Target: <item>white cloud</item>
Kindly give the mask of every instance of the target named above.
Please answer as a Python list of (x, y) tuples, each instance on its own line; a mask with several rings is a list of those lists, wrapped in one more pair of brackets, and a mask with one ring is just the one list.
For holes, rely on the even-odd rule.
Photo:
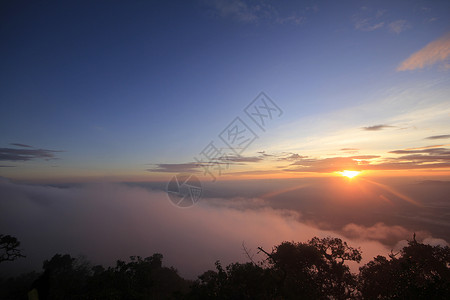
[(382, 241), (389, 244), (405, 238), (412, 237), (413, 232), (401, 226), (388, 226), (380, 222), (368, 227), (351, 223), (343, 227), (341, 231), (346, 237), (354, 239), (371, 240)]

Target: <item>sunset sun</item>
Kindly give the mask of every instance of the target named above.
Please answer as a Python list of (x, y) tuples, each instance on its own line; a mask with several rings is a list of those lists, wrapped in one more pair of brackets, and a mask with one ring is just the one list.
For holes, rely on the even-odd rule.
[(345, 171), (337, 172), (338, 173), (342, 175), (342, 176), (350, 178), (350, 179), (360, 174), (361, 173), (360, 171), (356, 171), (344, 170)]

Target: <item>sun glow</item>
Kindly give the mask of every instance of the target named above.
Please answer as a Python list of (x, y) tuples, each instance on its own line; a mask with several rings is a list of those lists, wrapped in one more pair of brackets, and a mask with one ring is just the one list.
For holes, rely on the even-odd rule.
[(344, 170), (345, 171), (337, 172), (338, 173), (342, 175), (342, 176), (350, 178), (350, 179), (360, 174), (361, 173), (360, 171), (356, 171)]

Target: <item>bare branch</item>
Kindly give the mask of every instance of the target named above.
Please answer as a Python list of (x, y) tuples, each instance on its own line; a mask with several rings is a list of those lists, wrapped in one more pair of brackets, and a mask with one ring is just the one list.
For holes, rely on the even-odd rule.
[(243, 240), (242, 244), (242, 248), (244, 252), (244, 253), (251, 262), (253, 265), (257, 265), (253, 259), (254, 255), (250, 253), (250, 251), (246, 248), (245, 243)]

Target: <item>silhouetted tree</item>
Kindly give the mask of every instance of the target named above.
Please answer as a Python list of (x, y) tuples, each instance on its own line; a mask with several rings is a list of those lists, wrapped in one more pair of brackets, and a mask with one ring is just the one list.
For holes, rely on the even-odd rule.
[(111, 267), (105, 270), (102, 266), (96, 266), (92, 268), (93, 275), (90, 277), (88, 285), (89, 296), (94, 299), (176, 299), (178, 295), (187, 294), (189, 283), (179, 276), (176, 269), (162, 266), (163, 254), (156, 253), (150, 257), (144, 258), (137, 256), (130, 257), (130, 262), (118, 260), (115, 267)]
[(361, 251), (348, 246), (347, 243), (337, 238), (326, 238), (320, 239), (316, 237), (306, 243), (284, 242), (274, 248), (270, 254), (265, 252), (268, 256), (268, 260), (273, 271), (273, 276), (277, 283), (277, 296), (287, 299), (348, 299), (357, 296), (357, 277), (349, 271), (349, 267), (344, 263), (347, 261), (353, 261), (360, 262), (361, 258)]
[(273, 299), (275, 295), (274, 293), (275, 289), (273, 280), (269, 274), (270, 270), (261, 267), (253, 263), (233, 263), (228, 265), (225, 270), (217, 260), (216, 265), (216, 271), (210, 270), (200, 275), (198, 280), (191, 286), (191, 291), (189, 295), (189, 299)]
[[(50, 260), (45, 260), (43, 264), (43, 268), (49, 279), (49, 298), (57, 300), (62, 299), (79, 299), (86, 293), (87, 287), (87, 282), (88, 278), (91, 274), (89, 263), (80, 259), (73, 258), (68, 254), (63, 255), (59, 254), (55, 254)], [(47, 278), (43, 276), (43, 281)]]
[(340, 239), (327, 238), (321, 239), (315, 238), (307, 243), (284, 242), (274, 248), (271, 253), (259, 248), (267, 257), (267, 266), (250, 263), (243, 264), (235, 263), (231, 264), (224, 270), (220, 263), (216, 261), (216, 271), (211, 270), (202, 274), (192, 287), (191, 298), (202, 299), (328, 299), (347, 299), (358, 295), (356, 275), (352, 274), (345, 261), (361, 261), (361, 254), (359, 250), (350, 247)]
[(25, 256), (21, 254), (21, 250), (19, 249), (20, 245), (20, 242), (15, 237), (8, 235), (4, 235), (0, 234), (0, 263), (4, 262), (5, 261), (13, 261), (18, 258), (25, 257)]
[(33, 272), (26, 273), (15, 277), (4, 278), (0, 278), (0, 299), (17, 300), (27, 299), (27, 294), (33, 282), (39, 277), (38, 273), (33, 271)]
[(32, 284), (29, 293), (37, 293), (39, 300), (45, 300), (49, 299), (50, 283), (50, 271), (46, 270), (43, 274), (36, 279)]
[(377, 256), (371, 262), (360, 268), (359, 280), (362, 296), (366, 299), (450, 299), (450, 247), (432, 246), (417, 242), (415, 238), (408, 242), (408, 246), (404, 247), (399, 253), (390, 255), (389, 259), (382, 256)]
[(350, 247), (339, 238), (319, 238), (315, 237), (306, 243), (284, 242), (276, 246), (269, 252), (259, 247), (259, 251), (267, 258), (257, 263), (248, 255), (251, 261), (247, 263), (232, 263), (224, 268), (217, 260), (215, 270), (206, 271), (193, 282), (183, 279), (173, 267), (163, 267), (163, 254), (156, 253), (149, 257), (132, 256), (129, 261), (118, 260), (115, 266), (106, 268), (100, 265), (92, 266), (84, 258), (74, 258), (67, 254), (57, 254), (43, 263), (44, 273), (38, 274), (33, 272), (13, 278), (0, 278), (0, 299), (26, 299), (27, 291), (34, 288), (39, 292), (40, 299), (69, 299), (123, 300), (158, 299), (426, 299), (450, 299), (450, 247), (432, 246), (419, 243), (414, 239), (397, 254), (392, 254), (388, 257), (378, 256), (361, 268), (358, 276), (351, 273), (346, 263), (350, 261), (361, 262), (361, 250)]

